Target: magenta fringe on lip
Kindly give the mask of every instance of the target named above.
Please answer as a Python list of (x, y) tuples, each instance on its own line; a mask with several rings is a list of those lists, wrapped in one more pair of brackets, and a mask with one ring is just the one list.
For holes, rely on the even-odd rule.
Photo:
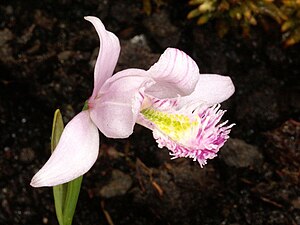
[(217, 156), (217, 153), (224, 144), (229, 137), (230, 130), (235, 124), (225, 126), (228, 121), (222, 122), (224, 123), (219, 123), (223, 115), (227, 111), (223, 110), (219, 110), (220, 106), (221, 105), (217, 104), (201, 112), (196, 112), (200, 120), (200, 123), (197, 135), (195, 137), (191, 137), (191, 139), (188, 144), (183, 145), (183, 144), (171, 139), (167, 136), (156, 130), (154, 130), (153, 135), (157, 142), (160, 148), (167, 147), (170, 151), (170, 155), (173, 156), (172, 159), (183, 157), (191, 158), (195, 161), (197, 160), (202, 168), (207, 163), (207, 159), (211, 159)]

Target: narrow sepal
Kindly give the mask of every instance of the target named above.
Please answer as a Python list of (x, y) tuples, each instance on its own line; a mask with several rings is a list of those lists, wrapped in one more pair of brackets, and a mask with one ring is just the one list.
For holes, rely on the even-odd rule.
[(99, 52), (95, 66), (94, 73), (94, 88), (93, 92), (92, 97), (96, 97), (101, 87), (108, 78), (112, 76), (114, 70), (120, 53), (120, 43), (118, 37), (113, 33), (106, 30), (105, 27), (99, 18), (91, 16), (86, 16), (85, 19), (92, 23), (98, 34), (100, 41), (100, 47)]

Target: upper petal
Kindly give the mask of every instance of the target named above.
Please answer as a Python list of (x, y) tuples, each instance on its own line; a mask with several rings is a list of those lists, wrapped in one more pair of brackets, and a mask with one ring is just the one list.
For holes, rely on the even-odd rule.
[(198, 82), (193, 93), (190, 95), (180, 98), (179, 102), (179, 107), (190, 104), (200, 102), (204, 102), (209, 105), (212, 105), (220, 103), (224, 101), (230, 97), (234, 92), (235, 88), (232, 81), (230, 77), (226, 76), (219, 75), (213, 74), (200, 74)]
[(88, 171), (97, 159), (99, 148), (99, 134), (97, 128), (91, 120), (88, 111), (83, 111), (74, 117), (66, 126), (61, 136), (59, 143), (51, 156), (44, 166), (38, 171), (32, 179), (31, 184), (33, 187), (52, 186), (68, 182), (82, 175)]
[(147, 72), (148, 76), (152, 77), (156, 82), (156, 84), (150, 87), (147, 91), (147, 93), (155, 97), (160, 98), (170, 98), (175, 97), (179, 95), (184, 96), (190, 94), (194, 89), (196, 84), (199, 77), (199, 69), (195, 61), (191, 58), (185, 53), (177, 49), (173, 48), (168, 48), (164, 52), (159, 59)]
[(146, 88), (154, 83), (152, 79), (142, 75), (146, 72), (144, 70), (134, 69), (129, 69), (121, 71), (113, 76), (104, 84), (99, 93), (99, 97), (95, 100), (90, 99), (89, 103), (90, 109), (90, 114), (93, 121), (104, 135), (111, 138), (127, 138), (133, 131), (134, 124), (136, 123), (136, 119), (141, 107), (144, 98), (143, 94), (145, 89)]
[(120, 50), (120, 46), (119, 39), (112, 33), (106, 30), (103, 24), (99, 18), (91, 16), (85, 17), (85, 19), (91, 22), (94, 26), (98, 34), (100, 41), (100, 48), (99, 52), (95, 66), (94, 75), (94, 88), (92, 96), (95, 97), (103, 84), (113, 73), (119, 56)]

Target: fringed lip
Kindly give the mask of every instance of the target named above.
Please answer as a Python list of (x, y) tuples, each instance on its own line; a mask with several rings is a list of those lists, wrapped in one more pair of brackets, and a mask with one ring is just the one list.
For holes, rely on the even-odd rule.
[[(230, 130), (235, 124), (226, 125), (228, 121), (221, 123), (222, 117), (226, 111), (220, 109), (220, 105), (216, 104), (203, 110), (203, 106), (201, 106), (202, 111), (195, 110), (191, 111), (191, 109), (186, 111), (182, 110), (178, 111), (182, 116), (186, 116), (188, 118), (192, 118), (190, 125), (184, 132), (177, 135), (173, 135), (160, 128), (160, 126), (154, 122), (158, 120), (156, 119), (151, 120), (151, 116), (141, 116), (141, 120), (144, 125), (153, 131), (153, 135), (160, 148), (164, 147), (168, 148), (173, 159), (180, 158), (180, 157), (191, 158), (199, 163), (202, 168), (207, 162), (207, 160), (216, 157), (219, 150), (224, 144), (229, 137)], [(175, 117), (169, 118), (180, 118), (179, 116)], [(175, 111), (171, 113), (174, 115)], [(174, 122), (180, 122), (179, 120)], [(192, 121), (197, 121), (196, 123)], [(172, 132), (177, 132), (173, 130)]]

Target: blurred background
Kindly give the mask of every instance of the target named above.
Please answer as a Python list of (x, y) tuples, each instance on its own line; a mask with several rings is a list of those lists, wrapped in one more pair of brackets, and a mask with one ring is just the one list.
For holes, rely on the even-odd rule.
[(299, 1), (291, 1), (185, 0), (85, 0), (65, 0), (23, 1), (0, 1), (0, 203), (0, 224), (57, 224), (51, 188), (32, 188), (29, 184), (32, 177), (50, 156), (50, 137), (54, 111), (59, 107), (66, 123), (81, 110), (86, 99), (91, 95), (93, 82), (93, 68), (99, 49), (98, 37), (92, 25), (82, 18), (88, 15), (97, 16), (102, 20), (108, 30), (114, 32), (121, 40), (121, 54), (115, 71), (132, 67), (148, 69), (167, 47), (176, 47), (186, 52), (197, 62), (201, 73), (213, 73), (231, 76), (237, 92), (221, 106), (228, 111), (225, 117), (237, 125), (232, 129), (231, 138), (221, 150), (219, 156), (202, 169), (189, 159), (178, 159), (171, 161), (167, 149), (159, 149), (149, 130), (136, 125), (134, 134), (130, 138), (122, 140), (107, 139), (102, 134), (99, 158), (90, 171), (85, 175), (73, 224), (96, 225), (119, 224), (142, 225), (159, 224), (166, 225), (227, 224), (234, 225), (253, 224), (278, 224), (295, 225), (300, 224), (300, 140), (300, 87), (299, 83), (300, 61)]

